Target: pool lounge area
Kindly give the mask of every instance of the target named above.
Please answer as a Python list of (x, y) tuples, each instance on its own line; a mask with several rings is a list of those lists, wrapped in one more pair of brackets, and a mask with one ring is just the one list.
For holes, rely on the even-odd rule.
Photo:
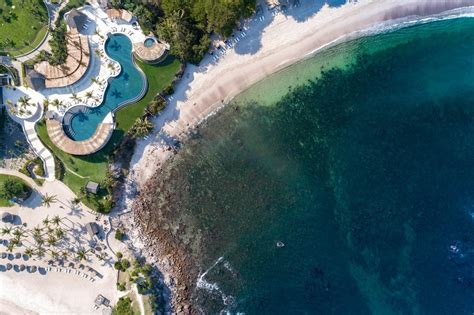
[(132, 50), (133, 46), (131, 41), (126, 35), (119, 33), (114, 34), (109, 34), (104, 46), (105, 53), (112, 59), (118, 62), (121, 69), (118, 75), (109, 79), (101, 104), (95, 107), (91, 107), (83, 104), (79, 104), (70, 108), (60, 120), (55, 117), (51, 117), (47, 121), (48, 133), (53, 143), (67, 153), (75, 155), (87, 155), (98, 151), (107, 143), (111, 136), (115, 127), (113, 120), (113, 113), (121, 107), (136, 101), (140, 99), (145, 94), (147, 86), (147, 81), (145, 76), (134, 62)]

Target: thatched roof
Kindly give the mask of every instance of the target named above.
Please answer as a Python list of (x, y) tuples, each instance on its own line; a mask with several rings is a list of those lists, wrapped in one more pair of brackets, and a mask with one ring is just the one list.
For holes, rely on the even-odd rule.
[(130, 12), (126, 10), (122, 9), (108, 9), (107, 12), (108, 17), (113, 20), (120, 19), (125, 21), (129, 23), (132, 22), (133, 18), (133, 14)]
[(79, 11), (75, 9), (72, 9), (68, 14), (66, 20), (67, 25), (72, 29), (73, 28), (77, 30), (81, 30), (87, 22), (87, 16)]
[(98, 234), (99, 230), (98, 226), (95, 222), (91, 222), (86, 224), (86, 229), (90, 236), (92, 237), (97, 234)]
[(41, 90), (45, 88), (45, 79), (44, 75), (40, 73), (35, 70), (29, 70), (26, 75), (26, 80), (29, 86), (33, 89), (37, 91)]

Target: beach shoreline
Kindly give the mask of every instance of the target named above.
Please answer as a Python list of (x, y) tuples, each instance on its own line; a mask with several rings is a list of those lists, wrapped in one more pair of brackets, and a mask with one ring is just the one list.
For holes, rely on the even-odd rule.
[[(403, 1), (383, 0), (378, 2), (372, 1), (362, 1), (346, 4), (338, 8), (323, 7), (319, 9), (310, 6), (292, 9), (286, 14), (273, 17), (267, 12), (266, 19), (273, 19), (267, 26), (256, 20), (250, 23), (246, 38), (240, 40), (252, 42), (246, 51), (252, 51), (252, 46), (259, 46), (254, 53), (243, 53), (243, 48), (236, 45), (235, 49), (227, 51), (216, 64), (212, 62), (212, 56), (207, 56), (200, 66), (188, 66), (183, 77), (178, 83), (168, 106), (162, 114), (154, 120), (155, 132), (146, 140), (138, 141), (130, 167), (130, 174), (124, 187), (125, 195), (122, 206), (133, 210), (129, 223), (133, 223), (134, 231), (133, 240), (137, 247), (145, 249), (144, 253), (150, 261), (155, 262), (164, 276), (164, 281), (171, 290), (171, 304), (174, 310), (182, 310), (192, 303), (189, 299), (199, 277), (199, 269), (193, 268), (186, 258), (186, 252), (173, 245), (172, 237), (165, 231), (154, 236), (147, 235), (147, 224), (144, 213), (150, 211), (150, 205), (145, 202), (143, 197), (153, 192), (153, 183), (159, 176), (162, 164), (175, 154), (173, 144), (177, 142), (184, 143), (189, 133), (240, 93), (266, 77), (313, 55), (322, 49), (332, 45), (366, 35), (371, 35), (398, 26), (409, 25), (442, 15), (446, 16), (459, 14), (460, 8), (474, 5), (474, 1), (439, 1), (435, 3), (425, 0), (413, 0)], [(298, 21), (298, 14), (305, 17), (311, 10), (315, 11), (302, 21)], [(260, 42), (253, 40), (261, 35)], [(293, 16), (291, 10), (298, 10)], [(185, 290), (180, 289), (184, 284)]]

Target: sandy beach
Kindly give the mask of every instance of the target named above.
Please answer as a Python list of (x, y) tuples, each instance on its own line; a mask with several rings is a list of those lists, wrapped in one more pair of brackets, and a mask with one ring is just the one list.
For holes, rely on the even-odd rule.
[(124, 188), (125, 194), (124, 206), (134, 209), (133, 218), (134, 244), (142, 248), (150, 260), (157, 262), (158, 267), (163, 274), (165, 282), (172, 292), (172, 305), (176, 311), (189, 306), (189, 290), (182, 290), (173, 283), (185, 284), (189, 289), (196, 285), (197, 278), (191, 279), (194, 274), (187, 269), (189, 261), (179, 248), (174, 247), (172, 237), (165, 231), (159, 235), (154, 235), (153, 239), (135, 227), (137, 223), (144, 230), (148, 229), (146, 221), (147, 215), (139, 212), (147, 210), (146, 200), (136, 196), (137, 191), (144, 196), (153, 192), (153, 180), (158, 176), (162, 163), (173, 155), (170, 145), (173, 140), (184, 141), (189, 132), (207, 118), (216, 112), (236, 95), (269, 75), (310, 56), (322, 48), (332, 44), (389, 28), (402, 23), (410, 23), (425, 19), (457, 15), (467, 7), (474, 4), (472, 0), (435, 1), (423, 0), (408, 0), (404, 1), (388, 0), (373, 1), (364, 0), (356, 2), (351, 2), (336, 8), (326, 5), (322, 6), (308, 1), (302, 1), (300, 6), (274, 15), (266, 7), (262, 15), (246, 22), (242, 30), (234, 34), (240, 38), (239, 42), (221, 54), (216, 52), (212, 55), (207, 55), (199, 66), (188, 65), (182, 78), (175, 87), (175, 92), (169, 99), (169, 106), (154, 120), (155, 126), (154, 133), (145, 140), (139, 141), (132, 159), (130, 168), (131, 172)]
[[(229, 49), (216, 62), (209, 53), (199, 66), (188, 65), (183, 77), (175, 88), (175, 94), (170, 98), (168, 107), (155, 121), (155, 132), (148, 140), (140, 141), (137, 147), (131, 163), (131, 180), (141, 186), (171, 154), (167, 149), (168, 144), (166, 139), (172, 138), (181, 140), (185, 138), (186, 133), (238, 94), (263, 78), (303, 59), (330, 44), (350, 38), (361, 36), (371, 30), (381, 29), (404, 22), (414, 21), (441, 14), (447, 14), (447, 11), (460, 9), (474, 4), (473, 0), (408, 0), (404, 1), (388, 0), (373, 1), (364, 0), (356, 2), (350, 2), (338, 8), (302, 1), (300, 6), (274, 16), (265, 8), (263, 21), (257, 17), (245, 23), (245, 36), (233, 48)], [(235, 36), (241, 36), (239, 31)]]

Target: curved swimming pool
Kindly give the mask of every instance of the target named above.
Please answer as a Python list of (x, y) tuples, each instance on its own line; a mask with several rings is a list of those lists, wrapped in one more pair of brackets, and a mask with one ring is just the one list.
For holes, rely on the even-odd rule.
[(94, 108), (79, 105), (71, 108), (65, 116), (72, 115), (67, 119), (68, 123), (64, 128), (69, 137), (77, 141), (86, 140), (92, 136), (100, 124), (109, 113), (114, 111), (120, 106), (126, 103), (134, 100), (140, 96), (146, 84), (146, 80), (144, 76), (133, 62), (132, 48), (132, 44), (129, 38), (122, 34), (113, 34), (107, 40), (105, 44), (105, 51), (110, 58), (118, 62), (121, 66), (121, 73), (116, 77), (110, 79), (101, 104)]

